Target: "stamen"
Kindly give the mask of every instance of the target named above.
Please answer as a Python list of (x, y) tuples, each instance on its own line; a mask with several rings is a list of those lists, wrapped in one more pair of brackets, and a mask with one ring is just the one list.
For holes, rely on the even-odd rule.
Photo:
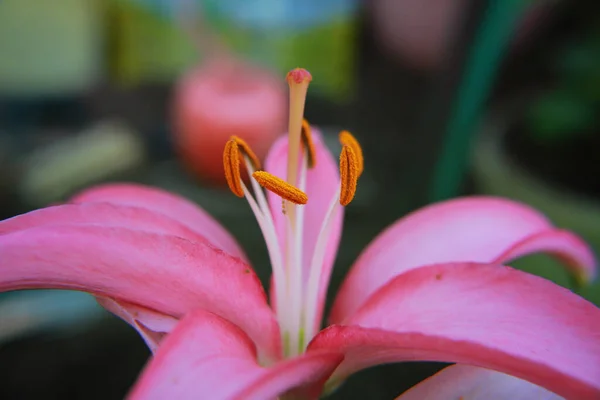
[(360, 145), (354, 136), (349, 132), (344, 130), (339, 133), (339, 140), (342, 145), (346, 145), (351, 147), (354, 152), (357, 159), (358, 169), (358, 177), (362, 174), (364, 167), (364, 162), (362, 149)]
[(238, 144), (235, 138), (231, 138), (225, 145), (223, 156), (223, 164), (227, 183), (231, 191), (238, 197), (243, 198), (244, 194), (242, 187), (242, 184), (240, 170), (240, 154)]
[(260, 161), (256, 155), (247, 143), (242, 139), (236, 136), (232, 136), (231, 139), (236, 141), (238, 145), (239, 151), (240, 149), (244, 156), (248, 157), (255, 171), (261, 169), (261, 165)]
[(308, 121), (305, 118), (302, 123), (302, 127), (301, 132), (302, 142), (304, 146), (304, 149), (307, 153), (308, 167), (313, 168), (316, 164), (316, 152), (314, 144), (311, 133), (311, 127)]
[(231, 191), (237, 196), (241, 198), (244, 197), (241, 175), (240, 164), (244, 164), (242, 157), (248, 159), (254, 170), (259, 169), (261, 166), (258, 158), (247, 143), (242, 139), (236, 136), (232, 136), (225, 146), (223, 156), (223, 162), (226, 180)]
[(283, 199), (295, 204), (306, 204), (308, 200), (307, 194), (299, 189), (283, 180), (265, 171), (255, 171), (252, 175), (261, 186), (283, 198)]
[(341, 181), (340, 204), (344, 206), (348, 205), (354, 197), (356, 191), (358, 176), (358, 162), (357, 157), (352, 147), (348, 145), (344, 145), (340, 155), (340, 177)]

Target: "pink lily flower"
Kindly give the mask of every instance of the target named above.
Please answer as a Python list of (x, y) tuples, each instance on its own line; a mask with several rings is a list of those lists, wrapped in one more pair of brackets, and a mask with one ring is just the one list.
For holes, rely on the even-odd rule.
[[(155, 353), (129, 395), (130, 399), (233, 399), (314, 398), (335, 388), (354, 372), (377, 364), (417, 360), (455, 363), (402, 395), (398, 399), (527, 399), (537, 398), (600, 399), (600, 309), (577, 295), (541, 278), (502, 265), (529, 253), (545, 252), (559, 257), (576, 277), (583, 281), (593, 279), (596, 269), (594, 257), (586, 244), (574, 234), (555, 227), (537, 211), (513, 201), (487, 197), (467, 197), (427, 206), (397, 221), (374, 239), (355, 262), (335, 299), (328, 327), (320, 331), (326, 292), (341, 233), (344, 206), (351, 202), (363, 166), (362, 153), (355, 139), (345, 131), (339, 136), (343, 146), (339, 167), (318, 133), (301, 119), (310, 75), (302, 69), (288, 74), (291, 91), (289, 134), (272, 145), (263, 171), (246, 143), (233, 137), (225, 147), (224, 166), (231, 190), (249, 201), (264, 236), (272, 264), (271, 306), (244, 253), (233, 237), (201, 208), (177, 195), (134, 184), (113, 184), (88, 189), (66, 204), (41, 209), (0, 222), (0, 291), (36, 288), (76, 289), (94, 294), (101, 304), (136, 328)], [(249, 172), (252, 191), (240, 177), (241, 165)]]

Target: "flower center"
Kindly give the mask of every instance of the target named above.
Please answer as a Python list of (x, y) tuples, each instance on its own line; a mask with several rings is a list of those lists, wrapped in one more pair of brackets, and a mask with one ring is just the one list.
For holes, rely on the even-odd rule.
[[(328, 239), (332, 230), (338, 202), (344, 207), (354, 199), (358, 179), (362, 173), (364, 164), (361, 146), (348, 131), (342, 131), (339, 136), (342, 149), (340, 156), (340, 185), (327, 207), (316, 240), (314, 249), (309, 255), (303, 252), (305, 206), (310, 206), (310, 193), (306, 193), (307, 170), (317, 165), (317, 154), (311, 133), (311, 127), (303, 117), (306, 95), (311, 76), (305, 69), (296, 69), (287, 74), (287, 80), (290, 87), (290, 115), (288, 134), (287, 175), (284, 179), (261, 169), (260, 162), (245, 141), (237, 137), (232, 137), (225, 146), (223, 158), (226, 179), (229, 187), (235, 195), (246, 198), (255, 216), (265, 239), (273, 272), (273, 289), (271, 301), (277, 315), (281, 331), (284, 355), (293, 356), (302, 352), (320, 328), (319, 313), (319, 300), (322, 271)], [(270, 207), (262, 188), (282, 198), (282, 210)], [(241, 178), (242, 165), (246, 168), (252, 188), (252, 193)], [(282, 225), (282, 218), (275, 214), (279, 212), (284, 216)]]

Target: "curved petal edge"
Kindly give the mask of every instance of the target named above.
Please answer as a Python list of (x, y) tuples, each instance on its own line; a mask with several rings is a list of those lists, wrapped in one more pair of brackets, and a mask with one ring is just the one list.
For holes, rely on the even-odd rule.
[(579, 277), (591, 278), (594, 274), (596, 267), (594, 258), (588, 246), (574, 235), (555, 229), (544, 215), (528, 206), (508, 199), (482, 196), (475, 196), (449, 200), (424, 207), (402, 218), (381, 233), (361, 254), (343, 283), (332, 308), (330, 319), (331, 323), (341, 323), (354, 312), (376, 291), (396, 276), (416, 268), (437, 263), (458, 262), (469, 262), (492, 263), (540, 251), (558, 255), (563, 260), (578, 261), (568, 265), (572, 271), (576, 271)]
[(214, 246), (225, 251), (229, 254), (247, 261), (246, 257), (242, 249), (232, 235), (215, 219), (198, 205), (183, 197), (161, 189), (140, 184), (128, 183), (110, 183), (96, 186), (85, 190), (74, 196), (70, 201), (74, 203), (93, 203), (102, 202), (139, 207), (162, 214), (176, 221), (208, 239)]
[(203, 308), (227, 318), (242, 327), (257, 344), (261, 355), (272, 360), (279, 359), (281, 353), (278, 324), (267, 302), (263, 288), (257, 276), (247, 264), (209, 245), (184, 239), (179, 237), (124, 228), (93, 225), (55, 225), (32, 228), (0, 235), (0, 291), (39, 288), (50, 288), (79, 290), (146, 308), (160, 314), (178, 318), (197, 308)]
[(304, 393), (318, 393), (322, 385), (341, 360), (342, 355), (329, 352), (316, 353), (282, 361), (269, 367), (263, 367), (258, 364), (255, 350), (249, 338), (237, 326), (218, 316), (201, 310), (196, 310), (185, 317), (165, 340), (149, 363), (129, 396), (129, 400), (166, 399), (187, 399), (208, 398), (218, 400), (259, 400), (273, 398), (293, 390), (300, 390)]
[(481, 400), (502, 400), (506, 399), (517, 400), (562, 400), (563, 398), (545, 389), (518, 378), (498, 372), (482, 368), (457, 364), (446, 368), (415, 386), (395, 399), (398, 400), (437, 400), (458, 399)]
[(570, 291), (542, 278), (497, 264), (449, 263), (413, 269), (398, 276), (376, 292), (355, 314), (344, 321), (345, 326), (335, 325), (318, 334), (309, 345), (309, 351), (316, 349), (344, 352), (345, 359), (335, 373), (335, 379), (340, 379), (360, 369), (377, 364), (413, 360), (452, 362), (483, 367), (509, 374), (536, 384), (567, 398), (588, 399), (600, 399), (600, 309)]

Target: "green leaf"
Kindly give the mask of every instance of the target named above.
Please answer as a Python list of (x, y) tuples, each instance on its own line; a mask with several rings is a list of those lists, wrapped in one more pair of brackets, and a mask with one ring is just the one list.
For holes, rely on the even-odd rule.
[(594, 113), (595, 109), (592, 103), (586, 101), (566, 91), (556, 91), (545, 96), (533, 103), (526, 118), (529, 127), (529, 131), (533, 138), (542, 142), (555, 142), (565, 140), (575, 135), (580, 135), (586, 132), (590, 132), (595, 122)]

